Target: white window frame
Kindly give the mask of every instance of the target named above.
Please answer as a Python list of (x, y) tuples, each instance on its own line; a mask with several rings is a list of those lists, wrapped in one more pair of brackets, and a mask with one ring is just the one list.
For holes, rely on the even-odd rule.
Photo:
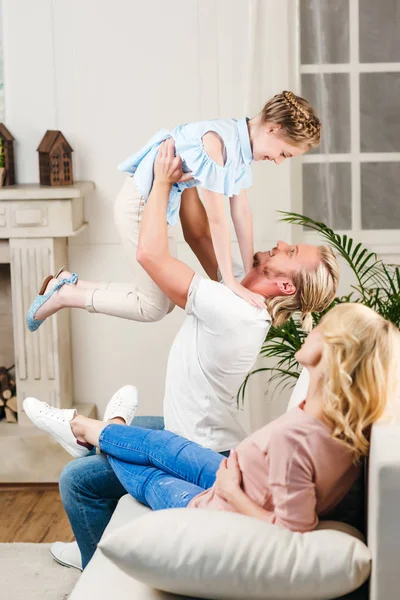
[[(399, 162), (400, 169), (400, 152), (394, 152), (360, 153), (360, 73), (395, 72), (400, 72), (400, 62), (386, 63), (359, 63), (359, 0), (349, 0), (349, 29), (350, 41), (349, 64), (301, 64), (300, 41), (300, 0), (296, 0), (296, 17), (294, 43), (292, 54), (296, 65), (296, 89), (301, 91), (301, 78), (302, 74), (349, 73), (350, 85), (350, 153), (336, 154), (305, 154), (301, 160), (302, 164), (333, 162), (343, 162), (350, 163), (351, 169), (351, 213), (352, 225), (350, 230), (337, 232), (348, 234), (356, 240), (367, 244), (380, 254), (395, 254), (400, 253), (400, 233), (399, 229), (385, 230), (366, 230), (361, 227), (361, 162)], [(298, 163), (293, 169), (293, 211), (302, 213), (302, 165)], [(309, 243), (314, 243), (317, 235), (307, 230), (300, 234), (295, 232), (298, 227), (293, 230), (293, 237)]]

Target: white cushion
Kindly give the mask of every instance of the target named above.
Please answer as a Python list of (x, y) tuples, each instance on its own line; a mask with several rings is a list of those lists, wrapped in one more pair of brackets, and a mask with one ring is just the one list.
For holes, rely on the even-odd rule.
[[(81, 575), (71, 595), (68, 600), (108, 600), (112, 599), (125, 600), (185, 600), (184, 597), (161, 592), (129, 576), (103, 554), (100, 550), (96, 550), (95, 554)], [(104, 534), (106, 536), (145, 514), (151, 513), (151, 509), (145, 506), (129, 495), (125, 495), (121, 498)]]
[(328, 522), (321, 524), (319, 529), (305, 534), (295, 533), (263, 521), (233, 513), (184, 508), (153, 512), (131, 522), (102, 540), (99, 545), (103, 553), (129, 575), (158, 589), (178, 594), (213, 599), (277, 599), (321, 600), (335, 598), (356, 589), (369, 577), (371, 554), (357, 531), (343, 524)]

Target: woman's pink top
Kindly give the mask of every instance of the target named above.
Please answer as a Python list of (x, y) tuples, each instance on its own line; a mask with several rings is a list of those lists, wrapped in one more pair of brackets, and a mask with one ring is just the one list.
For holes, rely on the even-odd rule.
[[(291, 410), (262, 428), (241, 442), (237, 448), (238, 460), (242, 475), (242, 486), (247, 496), (265, 509), (265, 520), (291, 530), (302, 532), (314, 529), (318, 522), (318, 517), (334, 508), (346, 494), (356, 479), (360, 468), (354, 464), (355, 454), (343, 444), (332, 437), (330, 428), (320, 420), (303, 410), (304, 402), (300, 406)], [(237, 512), (235, 508), (217, 494), (214, 486), (197, 496), (189, 503), (190, 507)]]

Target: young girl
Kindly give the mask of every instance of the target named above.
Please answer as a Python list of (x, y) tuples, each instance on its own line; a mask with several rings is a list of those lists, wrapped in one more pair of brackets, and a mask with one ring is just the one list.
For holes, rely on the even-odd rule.
[[(251, 161), (270, 160), (280, 165), (286, 158), (300, 155), (319, 144), (321, 124), (309, 102), (286, 90), (267, 102), (259, 115), (251, 119), (222, 119), (181, 125), (170, 131), (160, 130), (144, 148), (120, 165), (120, 169), (129, 173), (115, 204), (115, 221), (134, 271), (134, 282), (129, 284), (106, 282), (98, 283), (78, 280), (77, 275), (64, 272), (46, 278), (39, 293), (28, 312), (27, 323), (29, 329), (34, 332), (46, 318), (63, 307), (77, 307), (100, 313), (141, 321), (157, 321), (173, 309), (171, 302), (137, 263), (136, 256), (140, 224), (145, 204), (152, 188), (154, 163), (160, 144), (169, 137), (173, 138), (177, 153), (183, 158), (183, 179), (173, 185), (170, 194), (167, 219), (172, 229), (180, 216), (185, 237), (209, 276), (216, 280), (216, 267), (218, 263), (225, 285), (254, 306), (266, 307), (258, 295), (240, 285), (235, 278), (232, 263), (229, 224), (224, 211), (224, 195), (230, 198), (231, 214), (237, 236), (245, 274), (252, 268), (254, 252), (252, 218), (245, 189), (251, 186)], [(62, 303), (56, 298), (58, 290), (67, 283), (84, 291), (84, 296), (71, 294), (67, 302)], [(213, 248), (206, 247), (197, 241), (205, 234), (211, 233)], [(204, 215), (204, 208), (198, 200), (196, 186), (202, 187), (208, 222)], [(174, 238), (170, 230), (170, 250), (173, 255)]]
[[(103, 422), (72, 415), (73, 411), (54, 409), (53, 425), (47, 417), (47, 429), (72, 455), (76, 452), (77, 444), (98, 446), (106, 455), (116, 475), (126, 490), (141, 502), (155, 510), (185, 506), (236, 512), (271, 522), (294, 531), (306, 532), (316, 527), (319, 517), (334, 508), (350, 489), (358, 474), (359, 458), (368, 454), (371, 425), (380, 418), (395, 395), (398, 383), (400, 347), (400, 333), (394, 325), (363, 305), (346, 303), (334, 307), (310, 334), (296, 356), (300, 364), (306, 367), (310, 375), (308, 395), (301, 404), (249, 436), (225, 460), (221, 455), (167, 431), (156, 431)], [(30, 397), (24, 401), (24, 409), (36, 425), (41, 426), (40, 412), (48, 406)]]

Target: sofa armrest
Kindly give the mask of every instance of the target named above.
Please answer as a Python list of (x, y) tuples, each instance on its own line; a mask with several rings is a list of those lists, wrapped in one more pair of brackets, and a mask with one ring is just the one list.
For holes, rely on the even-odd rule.
[(368, 498), (368, 545), (372, 555), (372, 568), (370, 594), (370, 600), (394, 600), (398, 598), (398, 588), (400, 547), (399, 523), (400, 501), (400, 422), (393, 423), (381, 422), (373, 425), (369, 463)]

